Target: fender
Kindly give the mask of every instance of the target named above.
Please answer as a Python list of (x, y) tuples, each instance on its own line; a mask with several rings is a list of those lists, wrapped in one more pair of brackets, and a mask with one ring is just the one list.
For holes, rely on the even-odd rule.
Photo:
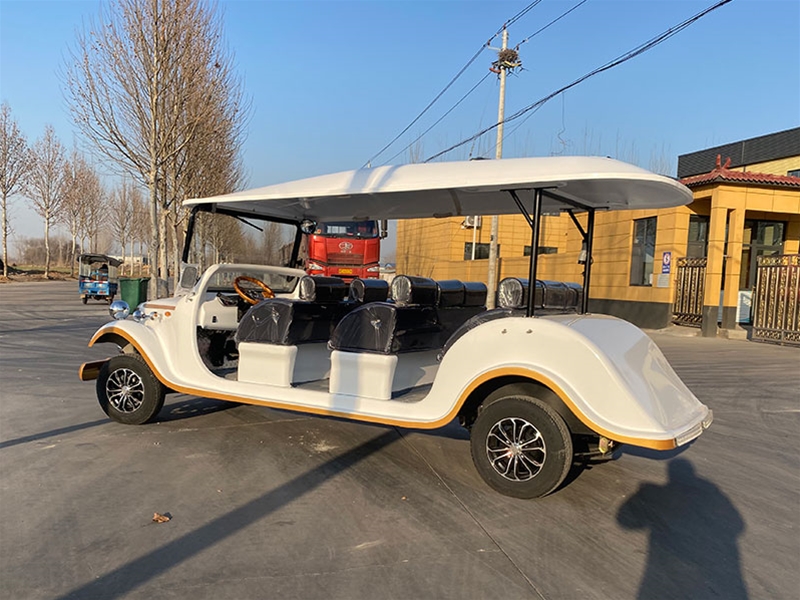
[(597, 433), (619, 442), (660, 449), (670, 449), (699, 435), (710, 422), (710, 412), (681, 381), (653, 341), (642, 331), (626, 321), (602, 315), (561, 315), (533, 318), (513, 317), (487, 322), (466, 333), (451, 347), (443, 358), (435, 384), (454, 385), (463, 375), (463, 364), (469, 364), (478, 374), (460, 394), (457, 401), (460, 405), (480, 385), (495, 378), (511, 376), (525, 377), (543, 384), (554, 392), (581, 422)]
[[(163, 349), (154, 332), (144, 324), (127, 319), (109, 322), (98, 329), (87, 345), (91, 347), (99, 343), (114, 343), (122, 350), (129, 345), (142, 357), (154, 373), (165, 385), (169, 385), (168, 374), (163, 372), (163, 368), (157, 369), (155, 363), (166, 365)], [(96, 379), (100, 368), (108, 359), (82, 364), (79, 370), (79, 377), (84, 381)]]

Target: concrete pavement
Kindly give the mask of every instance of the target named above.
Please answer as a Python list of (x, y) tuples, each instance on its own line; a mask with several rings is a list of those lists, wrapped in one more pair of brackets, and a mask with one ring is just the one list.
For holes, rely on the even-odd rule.
[[(683, 452), (660, 453), (630, 448), (616, 461), (571, 474), (569, 484), (543, 500), (523, 501), (502, 497), (485, 486), (472, 466), (466, 433), (455, 424), (433, 432), (414, 432), (171, 394), (157, 423), (136, 427), (109, 422), (96, 402), (93, 384), (77, 380), (78, 364), (112, 354), (113, 346), (85, 347), (95, 328), (107, 319), (107, 307), (99, 303), (80, 304), (75, 283), (0, 284), (0, 598), (393, 598), (797, 598), (800, 575), (800, 350), (741, 341), (651, 334), (686, 383), (716, 414), (712, 428)], [(169, 523), (152, 523), (153, 512), (171, 514)]]

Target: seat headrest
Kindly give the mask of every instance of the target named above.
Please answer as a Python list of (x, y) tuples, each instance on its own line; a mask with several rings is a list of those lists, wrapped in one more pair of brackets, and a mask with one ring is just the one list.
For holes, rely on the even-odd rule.
[(482, 282), (464, 282), (464, 299), (463, 306), (468, 307), (473, 307), (486, 306), (486, 301), (488, 292), (486, 284)]
[(348, 286), (342, 279), (337, 277), (315, 276), (307, 276), (301, 278), (299, 285), (299, 295), (302, 300), (321, 303), (334, 303), (343, 301), (347, 295), (348, 291)]
[(390, 295), (395, 302), (400, 305), (417, 305), (432, 306), (436, 305), (438, 289), (435, 281), (429, 278), (401, 275), (394, 278), (392, 282)]
[(386, 280), (374, 278), (363, 279), (357, 278), (350, 283), (349, 294), (349, 300), (361, 303), (384, 302), (388, 299), (389, 289), (389, 284)]
[[(525, 278), (507, 277), (500, 281), (497, 292), (497, 306), (505, 308), (522, 308), (527, 306), (529, 291), (529, 280)], [(540, 307), (541, 303), (542, 284), (537, 279), (536, 284), (536, 291), (534, 301), (535, 306)]]
[(445, 280), (436, 282), (437, 288), (437, 306), (444, 308), (462, 306), (464, 301), (464, 284), (458, 280)]

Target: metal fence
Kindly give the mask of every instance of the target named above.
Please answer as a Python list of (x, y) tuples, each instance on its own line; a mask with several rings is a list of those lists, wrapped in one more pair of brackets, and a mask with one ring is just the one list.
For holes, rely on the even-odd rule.
[(702, 313), (704, 297), (704, 286), (707, 262), (706, 258), (683, 257), (677, 259), (676, 284), (676, 294), (673, 312), (673, 323), (687, 326), (700, 327), (702, 322)]
[(752, 302), (754, 312), (752, 338), (761, 341), (800, 346), (800, 255), (775, 255), (758, 257), (757, 282)]

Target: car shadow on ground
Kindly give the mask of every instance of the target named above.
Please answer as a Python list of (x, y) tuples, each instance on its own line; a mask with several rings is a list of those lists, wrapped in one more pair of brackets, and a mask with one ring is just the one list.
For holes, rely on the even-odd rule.
[(59, 600), (102, 597), (108, 599), (122, 597), (234, 534), (318, 488), (332, 478), (399, 440), (400, 436), (396, 431), (390, 430), (357, 446), (294, 478), (264, 494), (193, 530), (164, 544), (144, 555), (93, 579), (85, 584), (61, 596)]
[(164, 406), (156, 418), (154, 422), (168, 422), (181, 420), (216, 413), (240, 406), (242, 404), (199, 397), (181, 395), (176, 397), (177, 401), (166, 402)]

